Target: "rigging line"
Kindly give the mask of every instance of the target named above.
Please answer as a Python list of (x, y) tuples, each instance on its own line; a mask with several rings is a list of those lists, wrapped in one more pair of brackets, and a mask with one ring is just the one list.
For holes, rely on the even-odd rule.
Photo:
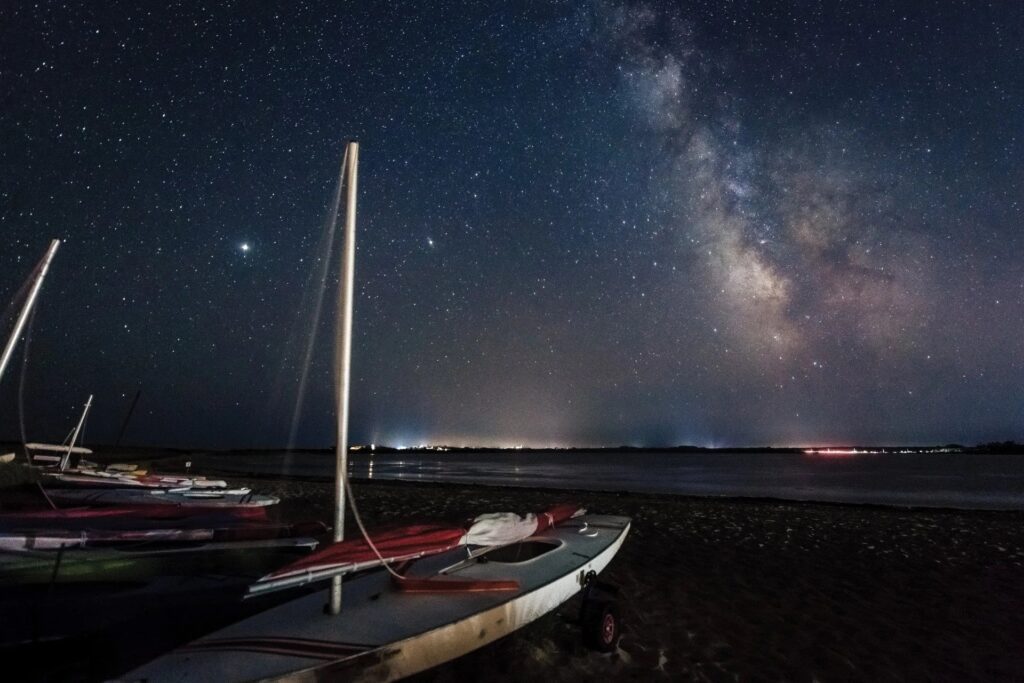
[(319, 271), (315, 276), (311, 272), (310, 283), (318, 289), (315, 294), (316, 300), (305, 352), (288, 439), (288, 449), (293, 448), (298, 429), (298, 424), (303, 410), (307, 383), (320, 321), (333, 249), (344, 185), (344, 172), (348, 156), (348, 150), (346, 147), (330, 210), (326, 220), (320, 242), (321, 254)]
[[(83, 419), (79, 435), (78, 444), (84, 446), (85, 442), (85, 438), (86, 430), (88, 422), (88, 413)], [(72, 443), (72, 447), (76, 444)]]

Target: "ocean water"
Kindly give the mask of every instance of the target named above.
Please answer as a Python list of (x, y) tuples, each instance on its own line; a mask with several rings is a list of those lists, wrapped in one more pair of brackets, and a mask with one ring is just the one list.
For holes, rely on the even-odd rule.
[[(594, 490), (738, 497), (762, 497), (792, 500), (981, 509), (1024, 509), (1024, 456), (997, 454), (865, 454), (838, 456), (767, 453), (676, 453), (666, 452), (577, 452), (421, 453), (352, 454), (349, 473), (359, 478)], [(206, 462), (225, 471), (331, 478), (334, 473), (333, 457), (322, 453), (299, 453), (248, 455), (222, 454), (207, 456)]]

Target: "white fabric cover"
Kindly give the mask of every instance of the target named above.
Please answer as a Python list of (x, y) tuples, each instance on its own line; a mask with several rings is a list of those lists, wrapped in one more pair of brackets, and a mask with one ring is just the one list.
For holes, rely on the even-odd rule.
[(466, 535), (466, 543), (470, 545), (504, 545), (524, 539), (534, 534), (537, 528), (537, 516), (533, 513), (529, 513), (524, 517), (512, 512), (482, 514), (475, 519)]

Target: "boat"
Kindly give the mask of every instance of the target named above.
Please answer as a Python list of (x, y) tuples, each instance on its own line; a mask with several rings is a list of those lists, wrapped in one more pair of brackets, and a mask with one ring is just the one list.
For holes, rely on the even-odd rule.
[[(366, 573), (346, 582), (344, 610), (338, 615), (323, 614), (324, 593), (313, 593), (281, 605), (192, 642), (118, 679), (125, 681), (252, 681), (287, 677), (291, 681), (324, 680), (391, 681), (426, 670), (488, 644), (545, 615), (582, 590), (593, 573), (600, 573), (617, 553), (630, 529), (628, 518), (589, 515), (552, 528), (543, 533), (514, 544), (492, 547), (468, 557), (464, 548), (457, 548), (417, 561), (404, 575), (408, 581), (417, 580), (409, 592), (385, 570)], [(445, 589), (448, 582), (462, 584)]]
[(280, 500), (275, 496), (254, 493), (249, 487), (229, 487), (227, 481), (174, 475), (152, 474), (138, 475), (131, 473), (79, 469), (70, 471), (56, 471), (44, 474), (46, 496), (56, 504), (72, 506), (150, 505), (157, 504), (258, 507), (276, 505)]
[[(80, 419), (67, 438), (66, 443), (59, 446), (35, 443), (26, 445), (26, 451), (40, 450), (60, 453), (60, 455), (33, 455), (29, 460), (47, 467), (41, 473), (52, 500), (66, 504), (112, 505), (166, 503), (192, 504), (199, 498), (214, 504), (272, 505), (280, 501), (276, 497), (252, 494), (251, 489), (244, 487), (229, 488), (227, 481), (208, 479), (202, 476), (163, 474), (150, 474), (133, 464), (116, 464), (101, 471), (95, 463), (80, 459), (74, 468), (70, 466), (73, 455), (92, 454), (90, 450), (76, 445), (92, 405), (93, 396), (89, 395)], [(167, 495), (159, 500), (129, 491), (131, 489), (158, 496)], [(108, 488), (111, 492), (104, 493), (99, 490)]]
[(140, 473), (145, 474), (145, 471), (140, 470), (139, 465), (132, 463), (112, 463), (106, 466), (106, 470), (107, 472)]
[(201, 477), (194, 477), (158, 474), (138, 474), (113, 471), (81, 469), (62, 472), (44, 473), (48, 486), (77, 487), (142, 488), (164, 489), (179, 488), (212, 489), (223, 489), (229, 487), (225, 480), (212, 480)]
[(107, 530), (68, 530), (38, 529), (18, 531), (0, 531), (0, 551), (43, 550), (57, 550), (96, 545), (124, 543), (167, 542), (179, 541), (188, 542), (213, 540), (215, 530), (209, 529), (173, 529)]
[(0, 551), (0, 587), (7, 585), (131, 582), (144, 582), (158, 577), (209, 574), (229, 575), (238, 574), (258, 575), (282, 565), (309, 552), (318, 545), (314, 538), (278, 538), (250, 541), (204, 542), (163, 544), (155, 542), (134, 544), (128, 547), (92, 548), (75, 548), (55, 550)]
[(247, 541), (321, 535), (328, 531), (326, 526), (318, 522), (292, 524), (258, 521), (244, 521), (239, 523), (222, 522), (203, 525), (184, 525), (163, 527), (138, 525), (134, 528), (83, 528), (79, 529), (41, 528), (25, 528), (13, 530), (0, 530), (0, 551), (39, 550), (53, 550), (83, 547), (102, 547), (119, 546), (123, 548), (146, 548), (154, 543), (169, 544), (203, 541)]
[[(208, 480), (204, 477), (169, 475), (151, 475), (134, 464), (117, 463), (102, 471), (96, 464), (82, 459), (83, 455), (91, 455), (92, 451), (77, 445), (93, 402), (93, 396), (89, 395), (79, 419), (63, 444), (27, 443), (25, 447), (28, 464), (40, 467), (47, 486), (58, 489), (50, 495), (50, 501), (70, 505), (136, 505), (161, 504), (223, 506), (260, 506), (273, 505), (280, 501), (276, 497), (256, 494), (246, 487), (229, 488), (224, 480)], [(26, 282), (27, 294), (14, 327), (0, 355), (0, 379), (29, 318), (60, 241), (52, 240), (48, 249)], [(0, 455), (0, 463), (14, 462), (14, 453)], [(141, 493), (135, 493), (124, 489), (150, 489)], [(78, 457), (72, 468), (72, 456)], [(98, 489), (112, 489), (109, 493)]]
[(31, 442), (24, 445), (30, 463), (38, 467), (44, 467), (53, 468), (58, 467), (65, 454), (69, 453), (80, 456), (93, 454), (92, 449), (76, 446), (69, 446), (65, 444), (52, 444)]
[[(116, 679), (123, 681), (243, 681), (266, 680), (313, 681), (330, 680), (389, 681), (421, 672), (486, 645), (545, 615), (581, 591), (586, 591), (582, 623), (593, 633), (589, 642), (607, 650), (616, 645), (619, 624), (607, 590), (603, 595), (596, 577), (613, 559), (630, 531), (630, 518), (582, 514), (556, 519), (550, 514), (523, 518), (504, 513), (477, 519), (491, 530), (473, 537), (466, 530), (429, 527), (388, 536), (367, 533), (347, 485), (348, 407), (358, 143), (348, 143), (336, 198), (340, 206), (342, 183), (346, 188), (345, 233), (340, 298), (340, 343), (335, 353), (338, 373), (335, 543), (306, 560), (274, 571), (250, 586), (250, 595), (331, 581), (328, 591), (310, 592), (188, 643)], [(345, 502), (351, 505), (362, 539), (343, 539)], [(344, 610), (342, 606), (342, 575), (359, 572), (344, 583)]]
[(37, 528), (41, 526), (64, 529), (83, 528), (138, 528), (147, 524), (157, 526), (218, 523), (229, 521), (262, 521), (267, 519), (267, 506), (141, 505), (125, 505), (106, 507), (81, 507), (57, 509), (36, 509), (0, 511), (0, 529)]
[(145, 505), (171, 505), (182, 506), (195, 505), (209, 507), (265, 507), (276, 505), (280, 499), (276, 496), (253, 493), (249, 488), (219, 490), (215, 489), (194, 489), (190, 488), (170, 489), (142, 488), (110, 488), (47, 488), (46, 493), (56, 504), (80, 506)]

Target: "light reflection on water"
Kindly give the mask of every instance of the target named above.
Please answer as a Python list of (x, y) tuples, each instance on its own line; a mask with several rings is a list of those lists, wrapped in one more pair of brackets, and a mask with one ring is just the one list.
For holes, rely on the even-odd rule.
[[(759, 453), (619, 453), (578, 451), (574, 452), (538, 452), (393, 454), (351, 455), (350, 472), (353, 477), (380, 480), (397, 480), (699, 495), (764, 497), (802, 500), (975, 508), (1024, 509), (1024, 456), (981, 454), (865, 454), (835, 459), (807, 457), (799, 454)], [(210, 456), (211, 464), (226, 471), (285, 474), (302, 477), (329, 478), (334, 474), (333, 457), (323, 453), (272, 454)]]

